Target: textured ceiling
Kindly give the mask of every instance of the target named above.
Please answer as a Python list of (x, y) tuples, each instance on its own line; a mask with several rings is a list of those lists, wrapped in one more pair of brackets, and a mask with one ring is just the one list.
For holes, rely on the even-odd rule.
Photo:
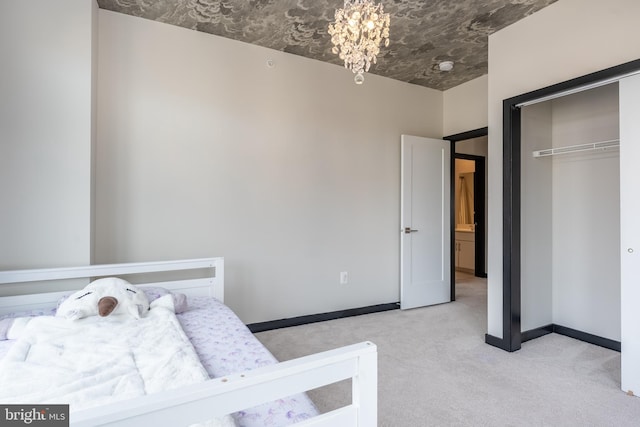
[[(373, 65), (369, 72), (398, 80), (440, 90), (451, 88), (487, 73), (488, 35), (521, 19), (557, 0), (382, 0), (385, 12), (390, 14), (390, 46), (382, 49), (377, 65)], [(333, 21), (335, 9), (343, 6), (343, 0), (97, 0), (100, 8), (180, 26), (319, 60), (342, 65), (338, 57), (331, 52), (332, 45), (327, 30), (329, 23)], [(444, 60), (453, 60), (456, 66), (449, 72), (439, 71), (437, 64)]]

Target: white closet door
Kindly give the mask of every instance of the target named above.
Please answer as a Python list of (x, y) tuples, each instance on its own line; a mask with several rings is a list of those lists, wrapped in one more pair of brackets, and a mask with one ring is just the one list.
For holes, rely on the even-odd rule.
[(640, 192), (638, 188), (640, 182), (640, 106), (640, 74), (620, 80), (620, 186), (621, 230), (621, 388), (627, 392), (633, 392), (636, 396), (640, 396), (640, 256)]

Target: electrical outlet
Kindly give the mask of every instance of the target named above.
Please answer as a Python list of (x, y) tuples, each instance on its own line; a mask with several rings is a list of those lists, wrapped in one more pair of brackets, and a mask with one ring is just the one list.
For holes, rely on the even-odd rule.
[(340, 284), (342, 284), (343, 285), (348, 283), (348, 272), (345, 271), (340, 273)]

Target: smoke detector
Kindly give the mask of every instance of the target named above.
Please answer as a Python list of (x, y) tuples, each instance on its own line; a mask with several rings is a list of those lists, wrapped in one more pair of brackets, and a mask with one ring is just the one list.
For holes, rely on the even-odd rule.
[(452, 70), (454, 65), (453, 61), (443, 61), (438, 64), (438, 67), (440, 69), (438, 70), (447, 72)]

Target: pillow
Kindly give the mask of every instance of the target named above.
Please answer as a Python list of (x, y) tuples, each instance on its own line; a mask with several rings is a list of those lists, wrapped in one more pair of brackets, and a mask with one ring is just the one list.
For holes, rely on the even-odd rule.
[(144, 292), (122, 279), (116, 278), (103, 278), (92, 282), (83, 289), (69, 296), (58, 308), (56, 316), (74, 320), (97, 315), (104, 317), (113, 314), (128, 315), (137, 319), (146, 314), (150, 308), (148, 300)]
[(167, 295), (171, 295), (173, 298), (173, 305), (175, 309), (176, 314), (184, 313), (189, 308), (189, 304), (187, 302), (187, 296), (178, 292), (172, 292), (165, 288), (158, 286), (139, 286), (138, 289), (142, 289), (149, 299), (149, 304), (161, 297)]
[(171, 294), (171, 292), (165, 288), (161, 287), (151, 286), (143, 286), (145, 285), (137, 287), (143, 291), (148, 299), (150, 303), (159, 298), (166, 295)]
[(145, 286), (143, 285), (138, 287), (138, 288), (143, 290), (147, 297), (150, 303), (163, 296), (168, 294), (172, 295), (176, 315), (186, 311), (188, 308), (187, 296), (185, 294), (173, 292), (162, 287), (150, 286)]

